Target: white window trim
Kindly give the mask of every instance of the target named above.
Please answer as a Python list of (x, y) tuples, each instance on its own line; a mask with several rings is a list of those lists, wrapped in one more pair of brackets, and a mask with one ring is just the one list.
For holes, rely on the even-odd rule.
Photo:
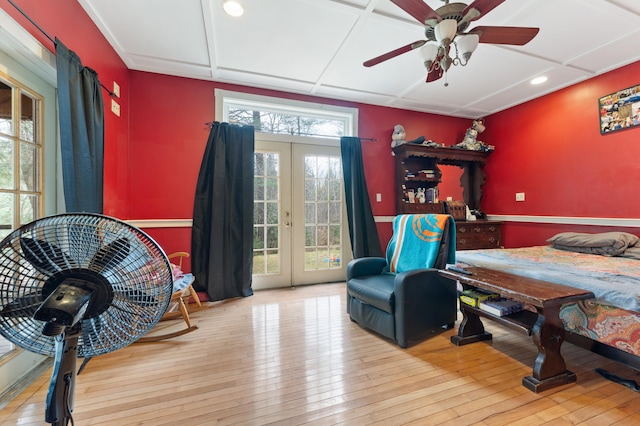
[[(215, 99), (215, 120), (222, 122), (228, 121), (228, 110), (230, 106), (239, 105), (254, 106), (258, 109), (287, 113), (301, 113), (307, 116), (332, 119), (340, 118), (345, 120), (345, 136), (352, 136), (357, 134), (358, 124), (358, 108), (344, 107), (312, 102), (294, 100), (219, 89), (215, 89), (214, 93)], [(312, 137), (296, 135), (263, 133), (259, 132), (260, 140), (275, 141), (331, 146), (339, 146), (339, 139), (335, 138)]]

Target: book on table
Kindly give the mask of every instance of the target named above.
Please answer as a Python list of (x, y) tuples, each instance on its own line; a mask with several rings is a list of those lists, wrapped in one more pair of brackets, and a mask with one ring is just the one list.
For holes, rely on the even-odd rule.
[(486, 291), (479, 289), (468, 289), (462, 291), (459, 297), (461, 302), (474, 307), (478, 308), (479, 306), (480, 302), (499, 298), (498, 294)]
[(480, 302), (479, 307), (482, 310), (495, 315), (499, 316), (503, 316), (515, 313), (523, 310), (523, 304), (520, 302), (514, 300), (502, 298), (503, 299), (491, 300), (487, 300)]

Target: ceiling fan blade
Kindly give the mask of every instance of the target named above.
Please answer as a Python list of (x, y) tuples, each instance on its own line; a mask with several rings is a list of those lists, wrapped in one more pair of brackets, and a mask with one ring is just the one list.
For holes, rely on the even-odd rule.
[(45, 241), (23, 237), (19, 241), (26, 260), (34, 266), (36, 270), (45, 275), (52, 275), (63, 269), (77, 267), (77, 264), (58, 247), (55, 245)]
[(488, 26), (479, 26), (470, 31), (469, 34), (478, 34), (480, 38), (479, 43), (501, 44), (514, 45), (525, 45), (535, 37), (539, 33), (539, 28), (525, 27)]
[(362, 64), (366, 67), (370, 67), (378, 64), (387, 60), (395, 57), (420, 47), (424, 45), (428, 41), (424, 40), (420, 40), (386, 53), (375, 58), (368, 60)]
[(438, 23), (442, 19), (440, 15), (434, 10), (426, 4), (421, 0), (390, 0), (395, 4), (417, 20), (419, 22), (424, 25), (428, 20), (432, 20), (435, 19)]
[(117, 265), (129, 255), (130, 249), (130, 244), (127, 238), (120, 238), (102, 247), (93, 257), (90, 263), (89, 269), (96, 271), (100, 271), (112, 268)]
[(504, 2), (506, 0), (476, 0), (464, 9), (462, 14), (463, 20), (467, 22), (476, 20)]
[(427, 83), (435, 81), (439, 79), (443, 76), (443, 72), (442, 69), (438, 68), (438, 69), (431, 71), (433, 72), (428, 73), (426, 80)]

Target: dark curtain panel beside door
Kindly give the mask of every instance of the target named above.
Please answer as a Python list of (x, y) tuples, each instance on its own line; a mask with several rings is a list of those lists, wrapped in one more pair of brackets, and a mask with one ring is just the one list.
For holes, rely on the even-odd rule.
[(79, 57), (56, 38), (55, 44), (56, 49), (57, 77), (63, 184), (66, 212), (80, 212), (103, 213), (104, 127), (104, 108), (100, 82), (95, 71), (82, 65)]
[(206, 291), (211, 301), (252, 295), (253, 216), (254, 142), (254, 128), (250, 126), (240, 126), (216, 122), (212, 126), (205, 150), (196, 186), (192, 232), (192, 272), (195, 277), (196, 290)]
[(382, 257), (382, 251), (376, 226), (369, 199), (363, 167), (361, 141), (356, 137), (341, 137), (341, 150), (348, 224), (352, 250), (354, 258), (369, 257)]

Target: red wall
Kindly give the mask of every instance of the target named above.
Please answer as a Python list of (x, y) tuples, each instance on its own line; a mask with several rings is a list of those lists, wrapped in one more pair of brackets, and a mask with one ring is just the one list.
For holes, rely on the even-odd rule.
[[(487, 117), (485, 121), (487, 129), (483, 134), (484, 141), (497, 147), (485, 166), (487, 179), (482, 206), (489, 214), (586, 217), (640, 218), (640, 199), (636, 195), (640, 174), (640, 128), (632, 128), (605, 135), (599, 133), (598, 98), (616, 91), (639, 84), (640, 61), (630, 65)], [(557, 230), (577, 230), (587, 232), (599, 232), (600, 228), (590, 227), (506, 224), (504, 244), (510, 247), (542, 243)], [(525, 202), (515, 202), (515, 192), (525, 192)]]

